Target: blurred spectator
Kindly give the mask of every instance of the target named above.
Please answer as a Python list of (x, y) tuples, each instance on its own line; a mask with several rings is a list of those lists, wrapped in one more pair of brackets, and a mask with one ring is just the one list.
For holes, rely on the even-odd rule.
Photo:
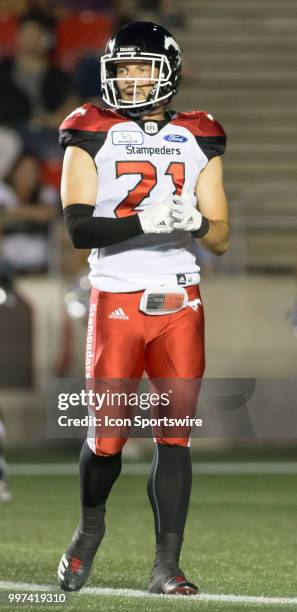
[(39, 160), (29, 152), (25, 152), (17, 160), (5, 181), (0, 182), (0, 221), (3, 236), (1, 254), (4, 260), (11, 265), (16, 273), (34, 273), (47, 271), (49, 263), (49, 230), (51, 221), (57, 216), (58, 193), (52, 188), (43, 186), (41, 182), (41, 165)]
[(17, 37), (17, 49), (14, 57), (5, 57), (0, 63), (0, 83), (1, 91), (6, 93), (0, 97), (0, 123), (16, 126), (34, 119), (35, 125), (56, 127), (59, 123), (78, 102), (70, 76), (52, 63), (50, 54), (54, 46), (54, 31), (52, 18), (42, 13), (34, 11), (25, 15), (20, 19)]
[(6, 176), (13, 164), (16, 159), (20, 153), (22, 146), (20, 137), (17, 135), (15, 131), (10, 128), (4, 126), (0, 126), (0, 179)]

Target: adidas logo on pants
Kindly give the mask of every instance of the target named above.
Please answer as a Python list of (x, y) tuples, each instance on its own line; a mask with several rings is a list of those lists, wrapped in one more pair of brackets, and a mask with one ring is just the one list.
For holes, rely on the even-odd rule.
[(109, 318), (118, 319), (124, 319), (128, 320), (129, 318), (130, 317), (126, 315), (121, 307), (111, 312), (108, 316)]

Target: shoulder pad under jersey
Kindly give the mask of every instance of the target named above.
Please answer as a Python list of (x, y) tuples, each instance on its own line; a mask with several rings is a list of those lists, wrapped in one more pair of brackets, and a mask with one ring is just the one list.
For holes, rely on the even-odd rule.
[(66, 149), (67, 146), (77, 146), (83, 148), (94, 158), (105, 141), (108, 130), (115, 125), (129, 120), (123, 117), (114, 111), (106, 109), (102, 109), (90, 103), (87, 103), (76, 109), (66, 117), (60, 126), (59, 131), (59, 142), (62, 148)]
[(172, 119), (171, 124), (184, 127), (192, 133), (200, 147), (208, 159), (218, 155), (222, 155), (225, 151), (227, 138), (224, 130), (221, 124), (212, 117), (212, 115), (204, 111), (190, 111), (192, 112), (177, 113), (177, 115)]

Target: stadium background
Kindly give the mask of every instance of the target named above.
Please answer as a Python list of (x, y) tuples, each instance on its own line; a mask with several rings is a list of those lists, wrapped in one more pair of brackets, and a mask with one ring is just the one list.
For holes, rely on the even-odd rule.
[[(231, 243), (229, 252), (220, 259), (201, 252), (202, 290), (206, 313), (207, 363), (206, 376), (210, 378), (294, 378), (296, 374), (297, 338), (296, 274), (297, 270), (296, 161), (297, 108), (296, 95), (297, 7), (293, 0), (249, 0), (184, 0), (182, 7), (179, 2), (134, 0), (120, 1), (95, 0), (58, 2), (15, 0), (0, 0), (0, 79), (2, 101), (0, 105), (0, 204), (1, 208), (0, 293), (0, 407), (6, 426), (5, 446), (11, 475), (12, 494), (25, 502), (26, 476), (19, 476), (23, 465), (76, 461), (81, 441), (47, 439), (45, 427), (46, 391), (48, 382), (59, 377), (74, 378), (83, 372), (87, 296), (86, 253), (74, 252), (64, 232), (58, 193), (62, 154), (57, 143), (57, 128), (63, 117), (81, 103), (90, 100), (99, 103), (99, 57), (108, 36), (120, 25), (136, 19), (151, 19), (173, 31), (181, 45), (184, 59), (184, 81), (174, 106), (177, 110), (203, 109), (213, 114), (223, 125), (228, 136), (228, 147), (224, 162), (226, 191), (229, 199), (231, 223)], [(23, 103), (18, 116), (12, 89), (5, 89), (5, 56), (18, 57), (19, 18), (29, 12), (48, 35), (47, 62), (65, 72), (65, 95), (51, 90), (51, 101), (45, 101), (44, 108), (32, 98), (26, 114)], [(12, 188), (11, 171), (23, 150), (33, 155), (37, 166), (39, 190), (46, 187), (51, 196), (52, 213), (43, 224), (44, 258), (22, 268), (22, 254), (11, 262), (7, 238), (19, 234), (22, 222), (28, 237), (33, 236), (40, 219), (30, 216), (10, 217), (11, 210), (5, 199), (7, 183)], [(259, 440), (251, 442), (222, 439), (193, 441), (193, 458), (203, 466), (232, 463), (234, 473), (239, 473), (243, 462), (263, 462), (285, 466), (290, 459), (294, 472), (296, 446), (287, 440)], [(282, 488), (290, 495), (293, 480), (285, 476), (274, 482), (250, 480), (243, 499), (254, 499), (256, 509), (258, 496), (267, 494), (267, 511), (271, 510)], [(132, 441), (125, 450), (127, 461), (146, 461), (152, 454), (152, 443)], [(223, 480), (214, 474), (217, 498), (211, 487), (213, 504), (224, 510)], [(239, 493), (247, 481), (238, 475), (225, 493), (232, 503), (232, 486)], [(119, 503), (127, 503), (123, 486), (118, 492)], [(288, 532), (282, 534), (288, 550), (290, 538)], [(41, 483), (33, 479), (30, 485), (33, 492)], [(73, 483), (69, 498), (76, 500)], [(7, 517), (8, 533), (14, 530)], [(293, 499), (289, 497), (288, 505), (293, 508)], [(264, 581), (259, 592), (265, 593)], [(56, 556), (52, 553), (53, 568)]]

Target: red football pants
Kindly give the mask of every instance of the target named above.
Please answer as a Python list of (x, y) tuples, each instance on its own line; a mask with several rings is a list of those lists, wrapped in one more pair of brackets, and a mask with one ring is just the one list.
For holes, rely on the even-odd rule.
[[(86, 356), (86, 378), (91, 379), (90, 384), (96, 387), (99, 380), (122, 379), (121, 390), (129, 386), (129, 379), (135, 385), (141, 378), (145, 370), (152, 383), (153, 391), (158, 390), (161, 394), (165, 389), (165, 379), (170, 379), (170, 386), (174, 388), (174, 401), (170, 402), (167, 412), (161, 414), (170, 417), (195, 416), (200, 383), (197, 388), (197, 380), (202, 378), (205, 367), (204, 336), (204, 312), (198, 285), (186, 287), (190, 303), (200, 298), (200, 303), (194, 302), (178, 312), (167, 315), (146, 315), (139, 310), (140, 299), (143, 292), (115, 293), (100, 291), (93, 288), (91, 293)], [(96, 436), (94, 442), (94, 451), (99, 455), (109, 455), (119, 452), (128, 438), (122, 433), (117, 437)], [(169, 444), (188, 445), (189, 433), (174, 437), (166, 437), (166, 429), (162, 435), (154, 434), (158, 441)]]

